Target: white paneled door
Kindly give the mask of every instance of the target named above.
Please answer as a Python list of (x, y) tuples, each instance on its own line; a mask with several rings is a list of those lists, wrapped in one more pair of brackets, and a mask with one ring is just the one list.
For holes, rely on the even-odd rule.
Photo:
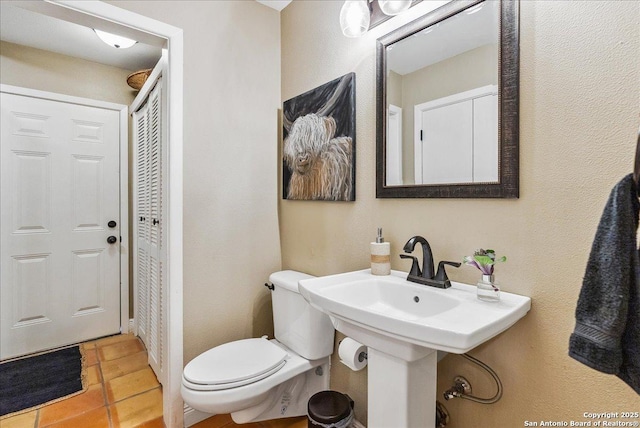
[(473, 182), (473, 105), (471, 99), (462, 102), (454, 103), (422, 112), (421, 128), (423, 132), (422, 149), (422, 175), (420, 183), (433, 184), (468, 183)]
[(118, 111), (9, 93), (1, 93), (0, 201), (1, 205), (0, 294), (0, 360), (120, 332), (120, 175), (119, 171), (120, 141), (120, 120)]
[(414, 106), (415, 179), (417, 184), (454, 184), (477, 183), (498, 183), (499, 175), (498, 107), (497, 85), (487, 85), (434, 100)]

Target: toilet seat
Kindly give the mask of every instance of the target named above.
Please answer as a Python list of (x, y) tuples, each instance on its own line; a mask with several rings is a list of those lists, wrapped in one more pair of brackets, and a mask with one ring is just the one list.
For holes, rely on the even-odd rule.
[(234, 388), (256, 382), (267, 377), (280, 370), (286, 363), (287, 352), (282, 348), (263, 338), (245, 339), (224, 344), (206, 351), (187, 364), (183, 372), (183, 383), (190, 389), (202, 391), (214, 391)]

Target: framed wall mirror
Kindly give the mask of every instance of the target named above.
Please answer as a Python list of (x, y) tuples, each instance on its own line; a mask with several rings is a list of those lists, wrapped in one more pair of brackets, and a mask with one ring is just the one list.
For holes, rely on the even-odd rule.
[(454, 0), (377, 40), (376, 194), (377, 198), (517, 198), (519, 194), (519, 21), (518, 0)]

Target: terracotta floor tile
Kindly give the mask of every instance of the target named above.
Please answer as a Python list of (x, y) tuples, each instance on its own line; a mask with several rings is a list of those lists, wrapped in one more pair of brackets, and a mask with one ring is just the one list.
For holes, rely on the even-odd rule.
[(221, 428), (225, 426), (229, 426), (229, 424), (233, 424), (233, 420), (229, 414), (219, 414), (206, 419), (192, 426), (191, 428)]
[(158, 387), (159, 385), (154, 373), (150, 367), (147, 367), (143, 369), (111, 380), (106, 382), (105, 386), (108, 402), (111, 404), (124, 399)]
[(279, 419), (258, 422), (246, 424), (236, 424), (228, 414), (224, 414), (222, 415), (216, 415), (211, 417), (192, 426), (192, 428), (232, 428), (236, 427), (241, 428), (307, 428), (307, 417), (299, 417)]
[[(89, 389), (84, 393), (37, 410), (0, 421), (0, 428), (33, 428), (34, 426), (52, 428), (116, 428), (120, 427), (153, 428), (164, 428), (162, 417), (162, 392), (153, 372), (148, 365), (146, 351), (141, 341), (133, 335), (117, 335), (81, 344), (85, 355), (86, 372)], [(107, 407), (106, 393), (110, 402), (117, 402)], [(227, 416), (224, 422), (228, 423), (232, 420)], [(111, 424), (109, 419), (111, 413)]]
[(103, 406), (87, 412), (75, 417), (47, 426), (47, 428), (79, 428), (83, 427), (100, 428), (110, 428), (108, 413), (107, 415), (107, 408)]
[(85, 342), (80, 345), (86, 350), (93, 349), (95, 349), (95, 341), (91, 341), (89, 342)]
[(147, 352), (143, 351), (121, 358), (102, 362), (100, 366), (104, 380), (107, 381), (142, 369), (148, 367), (148, 357)]
[(308, 420), (306, 416), (305, 417), (297, 418), (291, 418), (288, 425), (287, 426), (286, 424), (287, 428), (307, 428), (308, 426)]
[(96, 347), (101, 347), (121, 342), (124, 342), (132, 340), (138, 340), (137, 336), (130, 334), (119, 334), (99, 339), (94, 342)]
[(105, 405), (105, 401), (103, 393), (102, 385), (93, 385), (85, 392), (65, 400), (41, 408), (39, 412), (39, 427), (46, 426), (59, 421), (80, 415), (89, 411)]
[(104, 346), (98, 346), (98, 357), (100, 361), (106, 361), (118, 359), (130, 355), (143, 351), (144, 351), (144, 347), (140, 341), (136, 339), (137, 340), (127, 340)]
[(146, 422), (142, 424), (137, 426), (136, 428), (164, 428), (164, 423), (162, 417), (160, 417), (148, 422)]
[(243, 428), (265, 428), (263, 427), (265, 426), (258, 422), (252, 422), (244, 424), (239, 424), (233, 423), (225, 426), (225, 428), (230, 428), (234, 427)]
[(97, 384), (101, 384), (102, 380), (101, 374), (100, 373), (100, 369), (99, 365), (95, 365), (87, 367), (87, 373), (86, 371), (88, 386), (89, 386)]
[(0, 428), (33, 428), (35, 425), (37, 414), (37, 410), (29, 412), (1, 420), (0, 421)]
[(85, 349), (84, 353), (85, 357), (85, 363), (87, 367), (92, 366), (98, 364), (98, 360), (97, 356), (96, 349)]
[(263, 421), (260, 423), (266, 428), (307, 428), (308, 424), (306, 415), (302, 417), (285, 418)]
[(152, 421), (158, 418), (162, 417), (162, 390), (158, 388), (147, 392), (121, 401), (109, 406), (109, 410), (111, 414), (113, 428), (131, 428), (139, 426), (143, 423)]

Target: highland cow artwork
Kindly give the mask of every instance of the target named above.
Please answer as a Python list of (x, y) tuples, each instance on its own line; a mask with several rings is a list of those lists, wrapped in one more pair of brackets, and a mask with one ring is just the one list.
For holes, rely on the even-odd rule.
[(283, 102), (283, 198), (297, 200), (355, 201), (355, 73), (350, 73), (289, 100)]

